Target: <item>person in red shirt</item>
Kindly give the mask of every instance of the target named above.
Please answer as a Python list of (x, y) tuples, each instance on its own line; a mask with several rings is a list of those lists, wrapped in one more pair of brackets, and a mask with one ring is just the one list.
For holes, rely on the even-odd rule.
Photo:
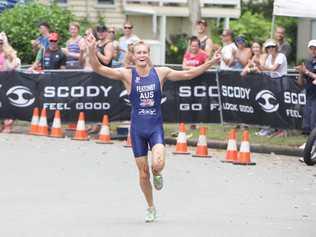
[(203, 63), (207, 61), (208, 57), (207, 53), (200, 48), (200, 43), (199, 39), (195, 36), (192, 36), (189, 41), (189, 46), (190, 46), (188, 50), (185, 54), (183, 58), (183, 63), (182, 65), (183, 69), (188, 69), (202, 65)]

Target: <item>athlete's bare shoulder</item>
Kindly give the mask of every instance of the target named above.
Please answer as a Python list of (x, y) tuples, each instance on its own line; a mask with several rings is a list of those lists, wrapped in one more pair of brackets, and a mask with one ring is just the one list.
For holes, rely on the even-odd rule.
[(172, 69), (168, 67), (155, 67), (155, 68), (160, 79), (161, 80), (165, 80), (168, 74)]

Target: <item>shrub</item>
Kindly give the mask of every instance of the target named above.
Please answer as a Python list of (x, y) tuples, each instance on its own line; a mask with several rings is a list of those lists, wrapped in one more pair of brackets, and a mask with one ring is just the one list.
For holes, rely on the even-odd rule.
[(14, 48), (18, 51), (18, 55), (21, 59), (23, 63), (32, 63), (34, 59), (34, 55), (32, 54), (32, 50), (31, 41), (39, 36), (38, 27), (38, 22), (45, 21), (49, 23), (52, 31), (58, 32), (60, 36), (60, 45), (64, 44), (64, 42), (69, 38), (68, 31), (68, 24), (74, 20), (74, 16), (71, 12), (60, 7), (56, 5), (48, 6), (43, 5), (39, 4), (31, 3), (24, 5), (20, 4), (15, 7), (11, 9), (5, 10), (0, 16), (0, 31), (4, 31), (7, 34), (9, 41)]

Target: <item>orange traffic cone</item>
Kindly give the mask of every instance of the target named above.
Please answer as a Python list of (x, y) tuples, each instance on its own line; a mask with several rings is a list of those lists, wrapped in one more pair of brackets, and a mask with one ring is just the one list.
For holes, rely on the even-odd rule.
[(36, 135), (38, 131), (39, 115), (39, 110), (37, 107), (33, 109), (33, 113), (31, 122), (31, 126), (29, 132), (29, 134), (34, 135)]
[(127, 140), (125, 142), (124, 147), (128, 147), (126, 148), (132, 147), (131, 137), (130, 132), (130, 126), (128, 129), (128, 133)]
[(80, 112), (79, 117), (79, 118), (76, 129), (74, 137), (71, 139), (76, 140), (85, 141), (89, 140), (88, 133), (85, 127), (85, 117), (83, 112)]
[(205, 127), (200, 127), (199, 130), (199, 136), (197, 144), (196, 151), (195, 155), (191, 155), (194, 157), (202, 157), (208, 158), (212, 157), (208, 155), (207, 139), (206, 134), (207, 128)]
[(41, 115), (39, 120), (38, 129), (38, 133), (37, 131), (36, 135), (43, 136), (48, 136), (48, 128), (47, 121), (46, 110), (44, 107), (41, 112)]
[(102, 144), (113, 144), (113, 142), (111, 140), (109, 124), (109, 120), (108, 115), (104, 115), (103, 117), (102, 126), (99, 135), (99, 139), (95, 142)]
[(240, 150), (238, 154), (238, 158), (237, 161), (234, 162), (234, 164), (241, 165), (256, 165), (256, 163), (252, 162), (251, 161), (250, 147), (249, 140), (249, 133), (246, 129), (243, 133), (242, 141), (241, 143)]
[(60, 112), (61, 111), (57, 110), (55, 112), (53, 123), (51, 130), (50, 136), (56, 138), (64, 138), (64, 133), (61, 127), (61, 117)]
[(179, 126), (179, 131), (177, 139), (176, 150), (173, 154), (190, 154), (190, 152), (188, 152), (187, 141), (187, 137), (185, 131), (186, 133), (185, 125), (184, 123), (180, 123)]
[(237, 150), (236, 131), (237, 130), (233, 129), (229, 132), (228, 142), (227, 146), (226, 159), (221, 162), (227, 163), (231, 163), (236, 161), (237, 160), (237, 156), (238, 152)]

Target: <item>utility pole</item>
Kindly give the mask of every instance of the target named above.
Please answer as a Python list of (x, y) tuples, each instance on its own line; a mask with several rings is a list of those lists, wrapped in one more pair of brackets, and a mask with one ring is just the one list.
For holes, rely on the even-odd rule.
[(195, 29), (195, 25), (197, 20), (201, 19), (201, 7), (200, 0), (188, 0), (189, 13), (191, 26), (191, 34), (194, 35), (196, 34)]

